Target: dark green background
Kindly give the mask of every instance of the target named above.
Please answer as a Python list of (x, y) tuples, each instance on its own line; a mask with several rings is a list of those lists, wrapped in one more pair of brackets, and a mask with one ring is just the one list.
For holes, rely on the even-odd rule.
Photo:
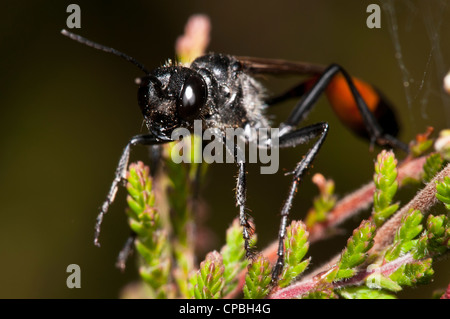
[[(100, 249), (93, 246), (93, 229), (98, 209), (108, 191), (121, 150), (131, 136), (143, 132), (141, 115), (137, 106), (135, 78), (142, 75), (136, 68), (118, 58), (75, 43), (59, 34), (66, 22), (66, 8), (70, 1), (20, 2), (3, 3), (0, 24), (0, 215), (0, 298), (116, 298), (124, 285), (137, 278), (136, 267), (132, 262), (124, 275), (113, 266), (128, 233), (124, 211), (125, 195), (122, 189), (105, 220)], [(412, 82), (410, 88), (413, 103), (408, 107), (401, 73), (395, 57), (386, 14), (382, 11), (382, 29), (370, 30), (365, 25), (367, 5), (378, 1), (260, 1), (148, 1), (106, 2), (80, 1), (82, 27), (77, 33), (130, 54), (150, 68), (158, 66), (174, 56), (174, 42), (192, 13), (207, 13), (212, 21), (211, 51), (233, 54), (307, 61), (325, 64), (338, 62), (350, 72), (375, 84), (394, 103), (403, 128), (400, 138), (407, 142), (429, 125), (441, 130), (450, 124), (450, 99), (441, 92), (441, 76), (450, 68), (450, 11), (441, 1), (396, 2), (395, 11), (404, 62)], [(337, 194), (342, 195), (371, 180), (375, 152), (369, 152), (368, 144), (351, 134), (334, 116), (325, 99), (321, 99), (307, 122), (328, 121), (331, 126), (329, 137), (312, 169), (335, 179)], [(280, 209), (290, 180), (282, 172), (291, 169), (306, 150), (306, 146), (281, 152), (281, 171), (275, 176), (259, 176), (257, 167), (250, 167), (248, 178), (248, 203), (256, 222), (261, 247), (276, 238)], [(203, 193), (210, 206), (208, 223), (217, 236), (213, 248), (220, 249), (225, 229), (237, 214), (233, 196), (235, 165), (211, 165)], [(429, 297), (434, 289), (442, 288), (450, 282), (449, 260), (435, 263), (436, 276), (433, 285), (418, 289), (406, 289), (400, 297)], [(349, 233), (310, 247), (314, 267), (342, 249)], [(317, 189), (310, 182), (311, 173), (300, 189), (292, 211), (292, 218), (303, 218)], [(83, 288), (70, 290), (66, 286), (66, 266), (73, 262), (81, 266)], [(270, 81), (269, 89), (276, 92), (295, 83), (293, 79)], [(274, 111), (275, 123), (287, 117), (294, 100)], [(135, 149), (132, 160), (147, 159), (145, 150)], [(438, 38), (433, 37), (432, 28), (439, 28)], [(412, 196), (417, 189), (407, 189), (405, 195)], [(360, 222), (355, 218), (348, 225), (352, 228)]]

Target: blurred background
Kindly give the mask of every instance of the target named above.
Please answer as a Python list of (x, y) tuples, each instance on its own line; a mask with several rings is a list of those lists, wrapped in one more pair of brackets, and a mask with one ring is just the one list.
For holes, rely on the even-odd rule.
[[(122, 188), (104, 222), (100, 249), (93, 245), (94, 226), (99, 207), (107, 194), (121, 151), (131, 136), (144, 132), (141, 114), (137, 106), (135, 78), (143, 75), (138, 69), (116, 57), (81, 45), (60, 35), (60, 30), (66, 27), (68, 1), (3, 2), (0, 23), (0, 258), (0, 298), (116, 298), (126, 284), (138, 279), (135, 264), (132, 260), (123, 274), (115, 266), (115, 260), (129, 233), (125, 215), (125, 192)], [(230, 54), (304, 61), (326, 64), (338, 62), (352, 74), (372, 83), (382, 91), (394, 105), (402, 125), (401, 140), (408, 142), (431, 125), (439, 130), (450, 126), (450, 99), (442, 92), (442, 77), (450, 69), (450, 8), (446, 1), (331, 1), (198, 1), (177, 2), (157, 1), (109, 1), (102, 4), (84, 0), (75, 2), (81, 7), (81, 27), (76, 33), (129, 54), (151, 69), (174, 57), (174, 40), (180, 35), (189, 16), (196, 13), (208, 14), (212, 23), (210, 51)], [(348, 131), (335, 117), (325, 98), (321, 99), (306, 123), (328, 121), (331, 126), (330, 133), (310, 173), (302, 184), (291, 213), (293, 219), (303, 219), (317, 191), (309, 178), (318, 171), (335, 181), (337, 194), (342, 196), (372, 179), (373, 161), (379, 149), (370, 153), (368, 144)], [(255, 219), (260, 249), (276, 238), (281, 207), (291, 179), (282, 173), (292, 169), (309, 146), (281, 152), (280, 172), (272, 176), (259, 174), (259, 167), (250, 167), (248, 173), (248, 204)], [(216, 236), (211, 249), (219, 249), (223, 243), (226, 229), (238, 212), (234, 205), (235, 164), (211, 165), (202, 193), (209, 206), (210, 213), (206, 222)], [(449, 259), (434, 263), (435, 275), (433, 284), (415, 289), (407, 288), (398, 295), (405, 298), (429, 298), (435, 289), (444, 288), (450, 282)], [(313, 256), (312, 266), (319, 265), (344, 248), (348, 233), (312, 246), (308, 254)], [(390, 11), (381, 11), (381, 29), (368, 29), (366, 8), (370, 3), (387, 4)], [(81, 289), (68, 289), (66, 267), (73, 263), (81, 266)], [(299, 79), (287, 78), (264, 82), (271, 92), (279, 92), (295, 84)], [(288, 101), (271, 112), (275, 124), (287, 117), (296, 101)], [(131, 159), (148, 161), (146, 149), (136, 148)], [(346, 223), (351, 231), (367, 213)], [(401, 200), (404, 204), (418, 189), (409, 188)]]

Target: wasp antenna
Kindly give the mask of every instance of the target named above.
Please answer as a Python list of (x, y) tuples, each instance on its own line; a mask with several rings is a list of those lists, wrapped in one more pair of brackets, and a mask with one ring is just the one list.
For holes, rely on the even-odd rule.
[(132, 57), (129, 56), (115, 49), (97, 43), (83, 37), (70, 32), (64, 29), (60, 33), (67, 37), (71, 39), (88, 46), (108, 53), (111, 53), (124, 59), (132, 63), (145, 73), (148, 75), (150, 73), (145, 67), (145, 66)]

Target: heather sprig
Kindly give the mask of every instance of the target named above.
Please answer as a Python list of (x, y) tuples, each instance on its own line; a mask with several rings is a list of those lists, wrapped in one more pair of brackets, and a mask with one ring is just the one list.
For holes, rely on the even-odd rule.
[(436, 192), (437, 190), (436, 198), (442, 202), (445, 206), (448, 212), (449, 210), (450, 212), (450, 178), (449, 176), (445, 176), (443, 181), (437, 182), (436, 183)]
[(239, 273), (248, 265), (248, 261), (245, 257), (244, 240), (242, 234), (242, 226), (240, 226), (238, 218), (236, 218), (226, 232), (226, 244), (221, 248), (220, 254), (222, 255), (224, 268), (224, 277), (225, 283), (223, 291), (223, 295), (226, 295), (235, 289), (238, 285)]
[(336, 203), (337, 198), (334, 194), (335, 185), (333, 180), (329, 179), (328, 180), (321, 174), (315, 174), (312, 179), (313, 183), (315, 183), (320, 191), (319, 195), (314, 198), (313, 202), (313, 206), (308, 212), (305, 223), (308, 228), (312, 227), (317, 223), (325, 222), (327, 218), (328, 213), (332, 210)]
[(135, 244), (136, 249), (140, 256), (140, 261), (139, 273), (142, 278), (151, 288), (150, 293), (153, 298), (164, 298), (173, 297), (173, 288), (170, 283), (170, 271), (172, 266), (171, 253), (167, 229), (163, 224), (159, 213), (155, 206), (155, 197), (152, 187), (152, 180), (149, 175), (149, 168), (139, 161), (137, 164), (131, 164), (127, 175), (127, 189), (129, 194), (127, 200), (129, 207), (126, 211), (129, 218), (129, 226), (136, 235)]
[(440, 153), (433, 153), (428, 156), (424, 165), (423, 168), (424, 173), (423, 174), (423, 178), (422, 178), (425, 183), (428, 183), (442, 168), (444, 161)]
[(374, 181), (376, 189), (374, 195), (374, 201), (373, 216), (376, 226), (379, 226), (393, 214), (396, 212), (399, 206), (398, 204), (391, 204), (392, 200), (396, 193), (398, 188), (397, 175), (397, 161), (393, 152), (392, 151), (388, 152), (384, 150), (377, 156), (377, 160), (375, 167)]
[(261, 254), (259, 254), (248, 267), (248, 271), (245, 279), (245, 283), (243, 288), (244, 298), (249, 299), (261, 299), (267, 296), (271, 289), (271, 276), (272, 268), (270, 264), (268, 259)]
[(340, 280), (354, 276), (357, 271), (356, 267), (363, 263), (368, 256), (367, 253), (372, 246), (375, 233), (375, 225), (370, 221), (363, 221), (359, 227), (355, 229), (352, 236), (347, 240), (347, 245), (342, 254), (338, 265), (337, 272), (333, 280)]
[(223, 277), (224, 269), (222, 257), (216, 250), (208, 254), (205, 259), (200, 265), (200, 269), (193, 275), (189, 279), (191, 297), (198, 299), (218, 299), (221, 295), (222, 290), (225, 281)]
[(300, 221), (293, 221), (290, 226), (288, 226), (286, 233), (286, 238), (284, 239), (285, 263), (284, 267), (282, 271), (278, 285), (282, 287), (288, 286), (291, 282), (303, 272), (304, 272), (310, 261), (310, 258), (302, 261), (307, 252), (309, 247), (308, 238), (308, 233), (306, 230), (306, 226)]

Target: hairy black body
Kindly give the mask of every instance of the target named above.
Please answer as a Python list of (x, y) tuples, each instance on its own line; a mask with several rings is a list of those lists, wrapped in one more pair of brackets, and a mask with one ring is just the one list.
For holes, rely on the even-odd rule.
[[(227, 128), (244, 128), (248, 126), (254, 128), (261, 128), (269, 126), (263, 111), (266, 107), (264, 99), (264, 87), (245, 71), (242, 64), (233, 56), (220, 54), (208, 54), (194, 60), (190, 66), (168, 65), (155, 69), (150, 75), (142, 77), (139, 82), (138, 100), (148, 129), (157, 137), (164, 140), (168, 139), (175, 128), (182, 127), (193, 130), (193, 121), (200, 118), (205, 129), (213, 127), (223, 131)], [(202, 107), (186, 110), (181, 106), (182, 90), (187, 85), (191, 85), (196, 96), (202, 100)]]

